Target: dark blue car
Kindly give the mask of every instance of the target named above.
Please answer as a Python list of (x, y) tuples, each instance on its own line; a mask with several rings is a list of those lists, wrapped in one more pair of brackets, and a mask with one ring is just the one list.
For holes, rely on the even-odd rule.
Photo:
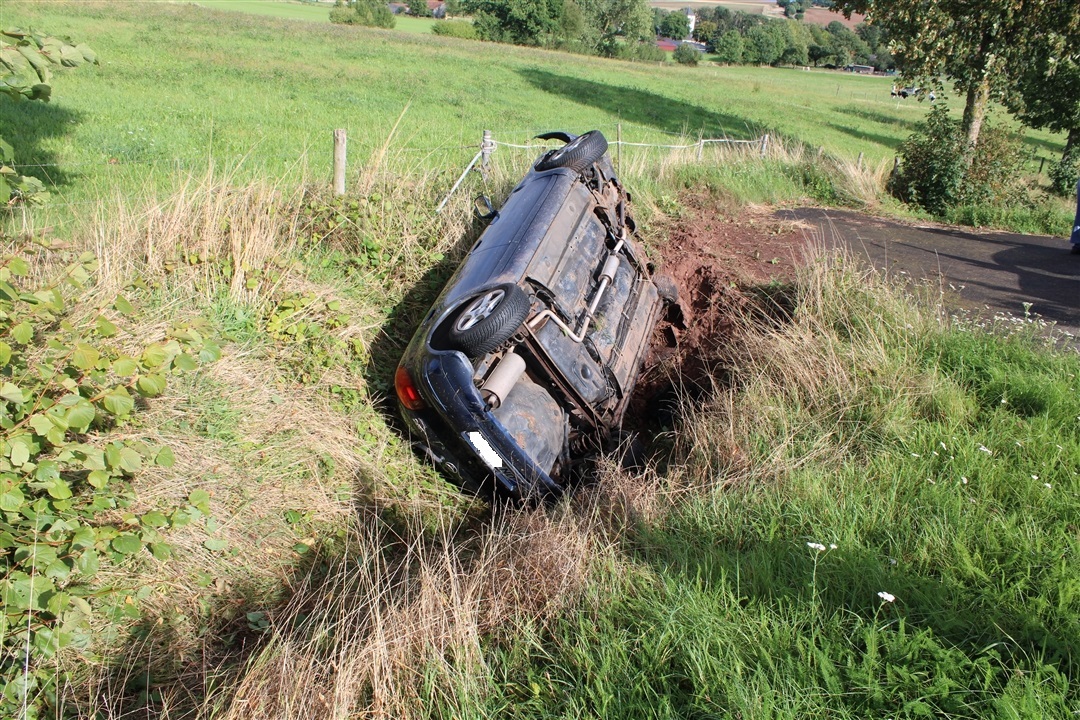
[(397, 394), (415, 446), (438, 466), (444, 474), (471, 493), (517, 500), (557, 496), (579, 475), (583, 463), (601, 449), (620, 428), (655, 325), (666, 301), (675, 301), (668, 282), (657, 285), (634, 238), (635, 226), (628, 209), (629, 197), (614, 173), (603, 134), (593, 131), (577, 137), (556, 132), (540, 137), (561, 139), (565, 145), (540, 157), (491, 221), (425, 317), (402, 358), (394, 378)]

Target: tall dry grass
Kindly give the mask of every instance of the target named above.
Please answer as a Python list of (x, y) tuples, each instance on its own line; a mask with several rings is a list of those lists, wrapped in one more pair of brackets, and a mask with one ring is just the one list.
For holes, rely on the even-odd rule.
[[(941, 290), (931, 284), (902, 286), (889, 281), (842, 249), (827, 249), (825, 241), (810, 242), (794, 287), (749, 305), (724, 355), (735, 379), (730, 388), (722, 389), (703, 407), (687, 407), (689, 418), (677, 443), (691, 473), (707, 477), (719, 471), (735, 471), (758, 478), (781, 477), (809, 462), (828, 462), (875, 446), (875, 436), (897, 435), (905, 430), (897, 419), (911, 414), (904, 410), (933, 392), (933, 378), (924, 378), (914, 365), (924, 337), (941, 329), (948, 319), (940, 309)], [(885, 395), (900, 398), (885, 410), (871, 399)], [(767, 447), (751, 447), (763, 437), (774, 438)], [(752, 469), (746, 466), (747, 457), (754, 459)]]

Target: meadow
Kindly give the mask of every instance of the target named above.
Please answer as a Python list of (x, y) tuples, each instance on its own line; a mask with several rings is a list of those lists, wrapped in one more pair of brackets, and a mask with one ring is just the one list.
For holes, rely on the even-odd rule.
[[(51, 186), (53, 203), (15, 213), (4, 244), (1, 280), (25, 286), (24, 303), (53, 302), (52, 287), (67, 301), (30, 336), (2, 317), (17, 352), (80, 331), (77, 380), (156, 360), (169, 339), (213, 342), (152, 381), (130, 405), (110, 393), (116, 423), (87, 426), (79, 442), (116, 445), (115, 491), (73, 474), (73, 489), (104, 504), (76, 561), (34, 540), (30, 547), (53, 560), (42, 572), (22, 549), (4, 556), (43, 582), (72, 584), (64, 644), (48, 624), (58, 594), (38, 600), (14, 570), (0, 580), (4, 609), (1, 708), (15, 718), (36, 707), (80, 717), (241, 718), (524, 718), (829, 717), (1070, 718), (1080, 710), (1076, 681), (1080, 628), (1080, 360), (1033, 318), (952, 317), (932, 284), (896, 286), (838, 254), (815, 250), (795, 283), (748, 287), (711, 386), (653, 434), (647, 470), (631, 472), (604, 458), (596, 482), (555, 507), (492, 509), (463, 497), (412, 454), (395, 418), (389, 381), (405, 341), (481, 226), (470, 217), (470, 195), (505, 196), (538, 151), (499, 146), (486, 179), (473, 175), (440, 215), (433, 211), (476, 150), (482, 129), (519, 145), (544, 128), (599, 129), (636, 142), (695, 142), (698, 136), (775, 137), (770, 152), (624, 150), (619, 158), (650, 252), (662, 248), (692, 195), (738, 214), (743, 203), (804, 203), (822, 189), (882, 209), (874, 188), (925, 106), (889, 98), (889, 79), (787, 69), (644, 66), (398, 32), (348, 28), (166, 3), (4, 2), (0, 24), (37, 26), (89, 42), (103, 64), (59, 73), (50, 105), (0, 102), (0, 129)], [(0, 497), (4, 523), (29, 522), (69, 500), (52, 484), (22, 516), (7, 473)], [(331, 129), (348, 129), (351, 163), (345, 199), (327, 194)], [(6, 618), (22, 618), (40, 653), (24, 666), (22, 631)], [(1057, 153), (1061, 138), (1033, 134), (1031, 142)], [(86, 280), (53, 282), (82, 267)]]
[[(354, 172), (378, 153), (406, 155), (417, 170), (458, 173), (474, 153), (484, 128), (506, 143), (525, 144), (532, 135), (551, 128), (600, 129), (613, 136), (621, 123), (626, 141), (669, 144), (674, 136), (693, 142), (699, 137), (755, 138), (765, 133), (852, 160), (861, 154), (873, 167), (891, 162), (894, 149), (924, 115), (925, 104), (890, 99), (891, 79), (790, 69), (650, 66), (387, 31), (341, 28), (213, 10), (210, 6), (141, 3), (69, 5), (5, 3), (0, 20), (7, 24), (49, 27), (51, 32), (90, 40), (102, 56), (102, 65), (64, 74), (51, 104), (0, 104), (0, 124), (21, 139), (16, 160), (20, 170), (42, 177), (57, 199), (55, 224), (76, 221), (82, 204), (111, 191), (126, 195), (162, 185), (177, 172), (199, 172), (211, 162), (245, 177), (273, 177), (295, 182), (309, 174), (327, 178), (332, 129), (347, 129)], [(1061, 139), (1033, 133), (1029, 142), (1046, 156), (1056, 156)]]

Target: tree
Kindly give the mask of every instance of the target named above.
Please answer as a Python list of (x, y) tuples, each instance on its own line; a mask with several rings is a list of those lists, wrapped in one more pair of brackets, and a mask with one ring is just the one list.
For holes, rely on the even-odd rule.
[(431, 17), (433, 13), (429, 8), (426, 0), (408, 0), (407, 4), (408, 8), (409, 14), (415, 17)]
[(1067, 133), (1066, 145), (1060, 161), (1051, 170), (1051, 178), (1055, 191), (1066, 196), (1075, 191), (1080, 160), (1080, 59), (1063, 52), (1060, 38), (1046, 34), (1033, 43), (1029, 61), (1019, 72), (1012, 91), (1006, 95), (1006, 104), (1019, 120), (1029, 127)]
[[(28, 100), (50, 101), (52, 69), (62, 67), (75, 67), (85, 64), (98, 64), (96, 53), (86, 44), (75, 45), (72, 41), (14, 28), (0, 31), (0, 94), (16, 102)], [(0, 205), (7, 205), (13, 200), (41, 199), (45, 196), (44, 187), (37, 178), (21, 175), (9, 164), (15, 162), (15, 148), (0, 137)]]
[(753, 63), (773, 65), (778, 63), (787, 45), (787, 34), (779, 21), (773, 21), (752, 28), (746, 33), (744, 58), (748, 62)]
[(596, 53), (606, 57), (615, 57), (622, 53), (624, 44), (636, 45), (646, 40), (652, 46), (653, 36), (652, 14), (646, 0), (577, 0), (585, 16), (587, 23), (595, 35)]
[(396, 19), (386, 4), (375, 0), (351, 0), (337, 5), (330, 12), (330, 19), (332, 23), (384, 28), (388, 29), (394, 27)]
[(550, 43), (558, 29), (562, 11), (562, 3), (557, 0), (467, 0), (465, 10), (473, 15), (478, 34), (482, 39), (531, 46), (538, 46)]
[(693, 39), (699, 42), (705, 43), (709, 43), (714, 35), (718, 30), (718, 26), (712, 21), (698, 21), (695, 25), (692, 35)]
[(1063, 47), (1076, 48), (1080, 38), (1080, 3), (1042, 0), (981, 0), (976, 3), (968, 0), (836, 0), (834, 7), (849, 17), (852, 12), (866, 13), (871, 22), (881, 26), (891, 39), (894, 52), (906, 78), (925, 85), (938, 85), (941, 77), (948, 78), (965, 98), (962, 127), (969, 149), (976, 147), (990, 99), (1004, 94), (1028, 61), (1032, 44), (1041, 36), (1055, 34), (1066, 40)]
[(713, 51), (714, 55), (719, 62), (726, 64), (740, 64), (744, 61), (745, 43), (743, 37), (737, 30), (732, 29), (713, 39)]
[(659, 30), (659, 34), (663, 37), (674, 39), (684, 39), (690, 34), (689, 21), (688, 17), (682, 12), (672, 12), (664, 16), (661, 21)]

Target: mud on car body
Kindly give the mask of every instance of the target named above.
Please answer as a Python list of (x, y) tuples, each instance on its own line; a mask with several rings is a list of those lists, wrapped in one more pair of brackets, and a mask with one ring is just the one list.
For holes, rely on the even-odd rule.
[(584, 461), (601, 449), (621, 426), (651, 335), (665, 302), (674, 300), (663, 281), (658, 287), (634, 238), (635, 226), (628, 209), (629, 197), (613, 171), (603, 134), (593, 131), (580, 136), (553, 132), (539, 137), (568, 143), (541, 156), (511, 193), (428, 312), (401, 359), (395, 378), (396, 393), (415, 446), (462, 488), (482, 495), (518, 499), (559, 495), (577, 476)]

